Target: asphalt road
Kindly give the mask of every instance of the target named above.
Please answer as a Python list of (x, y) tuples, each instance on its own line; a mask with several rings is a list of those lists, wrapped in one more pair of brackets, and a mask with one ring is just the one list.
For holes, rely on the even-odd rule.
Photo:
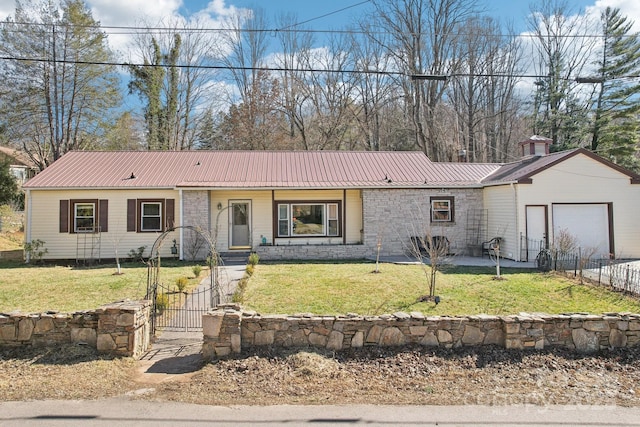
[(640, 408), (629, 408), (609, 406), (553, 406), (549, 407), (527, 406), (494, 407), (488, 406), (376, 406), (368, 405), (330, 406), (232, 406), (228, 407), (196, 405), (167, 402), (150, 402), (119, 398), (99, 401), (56, 401), (0, 402), (0, 426), (114, 426), (122, 427), (131, 426), (334, 426), (362, 425), (371, 426), (506, 426), (512, 427), (559, 426), (640, 426)]

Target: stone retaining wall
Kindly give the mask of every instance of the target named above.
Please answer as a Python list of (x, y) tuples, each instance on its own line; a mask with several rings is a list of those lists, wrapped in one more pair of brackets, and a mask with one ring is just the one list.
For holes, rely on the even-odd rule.
[(67, 343), (82, 343), (92, 346), (100, 352), (123, 356), (139, 357), (149, 348), (149, 332), (150, 301), (124, 301), (103, 306), (97, 309), (72, 313), (46, 313), (30, 314), (20, 313), (0, 314), (0, 347), (41, 346), (54, 346)]
[(0, 260), (22, 261), (24, 260), (24, 252), (21, 248), (17, 250), (12, 250), (0, 251)]
[(417, 312), (375, 316), (350, 315), (346, 316), (282, 315), (262, 316), (253, 312), (243, 312), (238, 305), (228, 304), (219, 307), (203, 316), (204, 339), (203, 354), (208, 359), (240, 353), (242, 349), (257, 346), (292, 347), (312, 347), (333, 350), (341, 350), (366, 346), (385, 346), (418, 345), (451, 348), (463, 346), (496, 345), (509, 349), (543, 349), (553, 347), (560, 347), (586, 353), (612, 347), (631, 347), (640, 343), (640, 314), (615, 314), (597, 315), (575, 314), (569, 315), (523, 314), (511, 316), (491, 316), (483, 315), (459, 317), (427, 316)]

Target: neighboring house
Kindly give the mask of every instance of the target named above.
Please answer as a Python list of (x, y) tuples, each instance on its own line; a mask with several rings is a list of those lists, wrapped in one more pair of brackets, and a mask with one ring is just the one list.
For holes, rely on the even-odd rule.
[[(381, 255), (407, 254), (411, 236), (429, 234), (448, 237), (451, 253), (466, 254), (491, 237), (502, 237), (502, 255), (518, 260), (526, 259), (527, 250), (520, 247), (527, 239), (550, 239), (554, 229), (554, 214), (565, 220), (575, 207), (582, 216), (593, 205), (606, 207), (607, 216), (617, 226), (608, 228), (608, 235), (625, 256), (640, 257), (640, 232), (633, 226), (635, 207), (640, 203), (640, 178), (584, 150), (534, 157), (512, 164), (433, 163), (421, 152), (231, 151), (135, 152), (69, 152), (26, 184), (26, 240), (44, 240), (48, 259), (114, 258), (116, 247), (120, 256), (144, 245), (149, 249), (163, 232), (169, 233), (160, 252), (170, 257), (174, 246), (181, 258), (206, 257), (206, 250), (185, 226), (198, 227), (211, 236), (219, 252), (256, 250), (263, 259), (332, 259), (374, 257), (379, 246)], [(535, 229), (533, 219), (544, 210), (546, 222)]]
[(36, 175), (38, 169), (37, 168), (26, 154), (22, 152), (9, 147), (0, 146), (0, 160), (8, 160), (10, 171), (16, 179), (19, 186), (21, 186), (29, 179)]

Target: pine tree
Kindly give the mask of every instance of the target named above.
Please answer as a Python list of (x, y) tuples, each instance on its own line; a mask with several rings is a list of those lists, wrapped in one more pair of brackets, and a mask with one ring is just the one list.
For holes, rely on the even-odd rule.
[(601, 16), (604, 42), (601, 59), (597, 62), (599, 75), (599, 81), (596, 93), (591, 149), (623, 166), (637, 168), (636, 153), (639, 141), (638, 133), (639, 129), (638, 116), (640, 105), (636, 99), (640, 91), (640, 83), (625, 76), (636, 75), (640, 72), (640, 41), (638, 33), (630, 33), (633, 23), (620, 14), (620, 10), (608, 7)]

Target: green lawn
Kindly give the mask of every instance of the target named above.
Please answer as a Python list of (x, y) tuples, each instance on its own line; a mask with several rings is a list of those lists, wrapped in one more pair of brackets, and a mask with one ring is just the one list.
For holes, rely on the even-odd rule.
[[(93, 309), (105, 304), (124, 299), (142, 299), (146, 293), (147, 279), (147, 266), (141, 263), (122, 263), (122, 274), (117, 276), (115, 264), (100, 265), (93, 267), (61, 266), (36, 266), (6, 262), (0, 264), (0, 313), (6, 313), (16, 310), (24, 312), (40, 312), (48, 310), (64, 312)], [(177, 278), (183, 276), (189, 278), (189, 287), (194, 287), (207, 272), (203, 272), (199, 279), (195, 279), (192, 270), (192, 264), (163, 260), (159, 281), (166, 284), (174, 284)]]
[[(553, 313), (574, 312), (602, 313), (607, 312), (640, 312), (640, 301), (602, 288), (577, 283), (554, 275), (514, 269), (503, 269), (503, 280), (493, 280), (494, 271), (490, 269), (459, 267), (439, 273), (436, 292), (441, 298), (440, 304), (417, 302), (418, 298), (427, 292), (427, 283), (423, 270), (417, 265), (381, 264), (380, 273), (372, 273), (376, 265), (368, 263), (313, 263), (269, 264), (263, 263), (257, 265), (244, 294), (244, 307), (261, 313), (370, 314), (393, 313), (399, 311), (419, 311), (429, 315), (498, 314), (512, 314), (524, 311)], [(147, 268), (143, 263), (123, 263), (123, 275), (115, 275), (115, 264), (92, 267), (60, 266), (31, 266), (18, 263), (0, 263), (0, 313), (18, 310), (25, 312), (39, 312), (49, 310), (66, 312), (96, 308), (101, 305), (126, 298), (141, 299), (146, 292)], [(160, 276), (162, 284), (174, 284), (178, 277), (189, 277), (189, 287), (195, 286), (201, 279), (193, 279), (192, 264), (163, 260)]]
[(517, 269), (502, 269), (503, 280), (494, 280), (495, 270), (486, 268), (457, 267), (438, 274), (436, 292), (442, 300), (437, 306), (432, 302), (417, 302), (418, 298), (428, 292), (428, 283), (422, 269), (416, 265), (381, 264), (380, 273), (372, 273), (376, 265), (367, 263), (324, 264), (305, 263), (301, 264), (259, 264), (249, 282), (243, 298), (244, 307), (263, 313), (291, 313), (338, 314), (355, 313), (369, 315), (399, 312), (418, 311), (428, 315), (458, 315), (483, 313), (502, 315), (524, 312), (545, 312), (549, 313), (586, 312), (597, 314), (605, 312), (631, 312), (640, 313), (640, 301), (608, 290), (590, 285), (584, 285), (555, 275)]

